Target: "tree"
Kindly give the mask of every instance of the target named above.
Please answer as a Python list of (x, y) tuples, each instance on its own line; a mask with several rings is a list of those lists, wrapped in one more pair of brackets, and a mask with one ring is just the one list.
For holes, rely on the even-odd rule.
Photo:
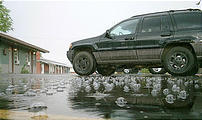
[(195, 5), (200, 5), (201, 1), (201, 0), (200, 1)]
[(1, 0), (0, 3), (0, 31), (5, 32), (9, 32), (7, 31), (13, 30), (12, 25), (12, 20), (9, 14), (10, 10), (5, 7), (2, 2)]

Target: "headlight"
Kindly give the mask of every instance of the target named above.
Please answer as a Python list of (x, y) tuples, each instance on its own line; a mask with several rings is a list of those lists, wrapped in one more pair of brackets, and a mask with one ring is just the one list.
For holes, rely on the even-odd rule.
[(70, 50), (72, 48), (72, 44), (70, 44), (69, 49)]

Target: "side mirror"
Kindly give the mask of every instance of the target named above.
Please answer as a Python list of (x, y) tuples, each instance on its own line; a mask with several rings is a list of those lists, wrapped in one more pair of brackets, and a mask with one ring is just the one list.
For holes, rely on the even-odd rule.
[(110, 39), (112, 39), (111, 34), (110, 36), (110, 31), (108, 30), (107, 29), (106, 34), (105, 36)]

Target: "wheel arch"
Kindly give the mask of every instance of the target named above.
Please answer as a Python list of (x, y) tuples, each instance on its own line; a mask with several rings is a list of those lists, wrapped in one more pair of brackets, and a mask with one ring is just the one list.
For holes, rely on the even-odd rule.
[(74, 56), (75, 55), (79, 52), (82, 51), (86, 51), (90, 53), (91, 53), (96, 50), (91, 46), (89, 45), (83, 45), (81, 46), (76, 46), (73, 48), (74, 52)]
[(194, 49), (192, 45), (189, 43), (185, 42), (181, 43), (183, 42), (176, 43), (178, 42), (173, 42), (175, 43), (170, 43), (165, 45), (164, 49), (162, 51), (161, 55), (161, 59), (162, 63), (163, 61), (162, 57), (163, 59), (166, 54), (166, 52), (168, 52), (171, 48), (179, 46), (181, 47), (185, 47), (189, 49), (189, 51), (190, 49), (196, 59), (196, 54)]

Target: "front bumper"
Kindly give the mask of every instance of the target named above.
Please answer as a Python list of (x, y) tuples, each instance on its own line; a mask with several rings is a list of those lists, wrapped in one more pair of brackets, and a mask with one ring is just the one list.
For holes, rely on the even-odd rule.
[(67, 57), (72, 64), (73, 62), (74, 51), (73, 50), (69, 50), (68, 52), (67, 50), (67, 54), (66, 52)]

